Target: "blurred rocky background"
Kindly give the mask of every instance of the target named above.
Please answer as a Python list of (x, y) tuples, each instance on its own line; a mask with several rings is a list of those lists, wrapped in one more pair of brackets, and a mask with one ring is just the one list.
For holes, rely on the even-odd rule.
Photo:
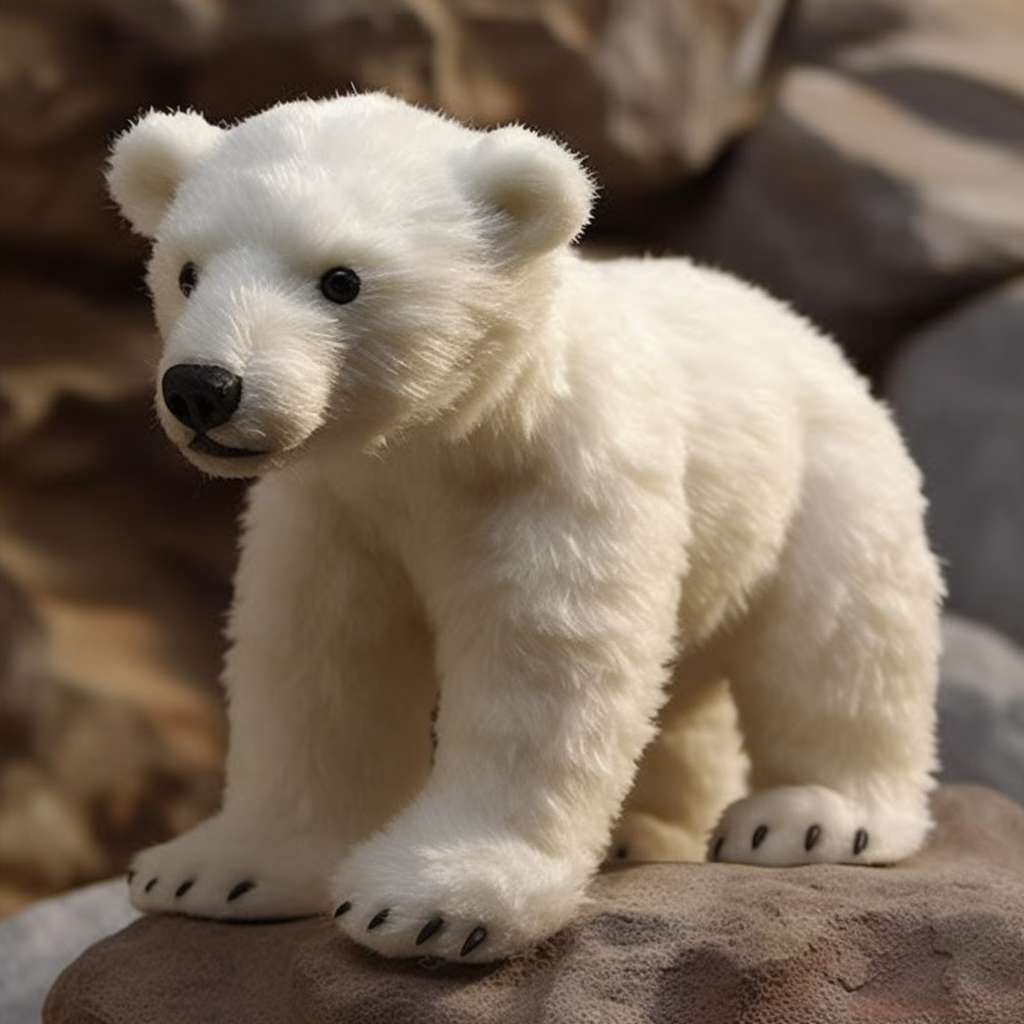
[(121, 871), (131, 850), (188, 826), (216, 805), (223, 732), (217, 678), (241, 490), (202, 479), (174, 454), (156, 427), (149, 380), (157, 351), (141, 277), (145, 248), (119, 221), (103, 189), (102, 168), (109, 139), (144, 107), (194, 107), (213, 119), (235, 120), (280, 99), (379, 87), (483, 125), (519, 119), (556, 134), (588, 157), (604, 188), (590, 244), (613, 249), (688, 253), (763, 283), (832, 330), (893, 406), (928, 477), (934, 542), (946, 561), (951, 594), (941, 707), (947, 778), (989, 783), (1024, 801), (1024, 290), (1024, 6), (1017, 0), (411, 0), (5, 0), (0, 9), (0, 830), (0, 916), (46, 894)]

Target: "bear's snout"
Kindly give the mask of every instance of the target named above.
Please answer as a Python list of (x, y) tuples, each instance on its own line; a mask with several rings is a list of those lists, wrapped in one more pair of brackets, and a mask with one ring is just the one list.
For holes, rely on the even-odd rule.
[(225, 423), (231, 418), (240, 403), (243, 378), (220, 366), (195, 364), (178, 364), (168, 369), (162, 377), (162, 393), (165, 404), (174, 417), (191, 429), (201, 434)]

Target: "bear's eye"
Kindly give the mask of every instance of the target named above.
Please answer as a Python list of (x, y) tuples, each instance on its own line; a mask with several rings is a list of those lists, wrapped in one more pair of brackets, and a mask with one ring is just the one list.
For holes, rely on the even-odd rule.
[(186, 262), (182, 267), (179, 273), (178, 283), (181, 291), (184, 296), (189, 296), (196, 286), (198, 282), (198, 269), (194, 263), (190, 262)]
[(325, 272), (320, 281), (320, 288), (324, 296), (331, 301), (340, 304), (345, 304), (353, 301), (359, 293), (361, 285), (360, 279), (357, 273), (348, 267), (335, 267)]

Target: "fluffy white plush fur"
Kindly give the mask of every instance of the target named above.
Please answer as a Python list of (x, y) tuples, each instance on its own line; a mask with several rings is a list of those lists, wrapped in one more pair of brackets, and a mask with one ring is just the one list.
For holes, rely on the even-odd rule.
[[(277, 917), (338, 909), (337, 925), (359, 943), (389, 955), (488, 960), (520, 951), (561, 928), (581, 905), (588, 880), (607, 851), (633, 859), (703, 857), (750, 864), (889, 863), (916, 851), (929, 829), (940, 578), (925, 539), (919, 478), (889, 417), (827, 338), (760, 290), (678, 258), (584, 262), (569, 245), (588, 219), (593, 186), (574, 156), (519, 126), (481, 133), (379, 94), (282, 105), (225, 130), (191, 113), (146, 115), (116, 142), (108, 174), (113, 195), (137, 230), (154, 240), (149, 279), (166, 348), (159, 374), (178, 364), (221, 366), (242, 380), (240, 405), (208, 438), (243, 455), (206, 454), (158, 394), (161, 422), (187, 458), (210, 475), (259, 475), (250, 493), (225, 672), (231, 731), (224, 809), (195, 831), (138, 856), (130, 885), (136, 907), (218, 917)], [(341, 305), (320, 293), (321, 275), (339, 265), (359, 274), (359, 296)], [(734, 703), (751, 769), (746, 797)], [(189, 295), (178, 287), (183, 264), (197, 267)], [(436, 758), (431, 753), (431, 714), (439, 699)]]

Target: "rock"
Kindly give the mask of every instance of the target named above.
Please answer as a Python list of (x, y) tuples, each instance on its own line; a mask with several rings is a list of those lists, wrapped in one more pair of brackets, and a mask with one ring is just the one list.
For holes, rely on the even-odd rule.
[(610, 5), (601, 0), (533, 0), (513, 6), (493, 0), (377, 0), (373, 4), (298, 0), (284, 6), (255, 0), (157, 0), (143, 5), (122, 0), (86, 0), (73, 4), (41, 4), (12, 0), (0, 14), (0, 190), (0, 235), (45, 272), (55, 259), (105, 263), (121, 269), (138, 265), (144, 249), (131, 243), (105, 195), (101, 174), (110, 137), (142, 108), (198, 106), (217, 119), (235, 119), (282, 99), (326, 95), (352, 88), (386, 88), (409, 99), (447, 109), (480, 124), (520, 119), (557, 134), (589, 155), (615, 204), (657, 185), (668, 185), (706, 166), (731, 138), (751, 125), (770, 94), (773, 40), (788, 0), (724, 0), (687, 4), (666, 0)]
[[(479, 126), (519, 120), (556, 134), (588, 156), (614, 203), (656, 187), (670, 186), (708, 165), (728, 141), (751, 126), (771, 95), (775, 66), (775, 42), (790, 0), (734, 0), (680, 4), (672, 0), (649, 0), (642, 4), (608, 4), (601, 0), (530, 0), (512, 6), (502, 0), (385, 0), (370, 11), (364, 5), (330, 6), (308, 0), (283, 8), (250, 2), (225, 8), (219, 34), (203, 51), (210, 57), (197, 71), (189, 100), (221, 116), (236, 117), (272, 102), (305, 92), (324, 94), (353, 83), (362, 88), (385, 88), (412, 100), (440, 107)], [(238, 71), (260, 66), (259, 80)]]
[(907, 340), (885, 380), (884, 392), (924, 473), (926, 491), (930, 499), (929, 528), (935, 548), (945, 561), (951, 609), (997, 628), (1020, 644), (1024, 644), (1024, 451), (1024, 277), (938, 320)]
[(65, 282), (41, 279), (32, 275), (0, 272), (0, 289), (4, 297), (6, 337), (15, 341), (0, 342), (0, 445), (11, 446), (45, 422), (60, 400), (71, 397), (107, 404), (150, 394), (154, 367), (160, 355), (149, 306), (136, 295), (98, 295)]
[(437, 103), (460, 117), (480, 124), (519, 120), (553, 131), (587, 156), (608, 191), (622, 195), (671, 184), (708, 165), (726, 141), (752, 125), (769, 94), (766, 84), (775, 37), (788, 4), (785, 0), (729, 0), (717, 3), (652, 0), (639, 4), (609, 4), (596, 0), (535, 0), (513, 7), (503, 0), (444, 0), (440, 4), (413, 0), (409, 4), (429, 28), (434, 40), (433, 61)]
[(997, 632), (972, 621), (955, 616), (946, 616), (944, 623), (944, 647), (939, 703), (941, 777), (944, 782), (977, 783), (996, 788), (1020, 802), (1024, 802), (1024, 651)]
[(1024, 154), (1019, 127), (1024, 121), (1024, 68), (1018, 43), (1024, 33), (1024, 6), (993, 0), (967, 6), (953, 0), (871, 2), (809, 3), (796, 27), (792, 45), (800, 62), (787, 73), (777, 104), (735, 151), (706, 190), (692, 196), (674, 218), (661, 209), (652, 242), (684, 251), (762, 283), (825, 326), (869, 370), (883, 362), (890, 347), (912, 327), (1016, 273), (1024, 261)]
[(234, 563), (238, 487), (204, 488), (156, 428), (152, 407), (152, 374), (157, 352), (151, 317), (141, 296), (93, 292), (78, 276), (64, 280), (59, 262), (48, 279), (8, 270), (1, 276), (6, 328), (0, 343), (0, 723), (0, 916), (42, 896), (119, 872), (139, 847), (179, 831), (208, 814), (217, 804), (222, 750), (221, 701), (216, 688), (222, 650), (218, 627), (229, 598), (228, 580)]
[[(45, 617), (21, 587), (0, 571), (0, 917), (21, 907), (27, 900), (117, 872), (140, 843), (171, 833), (206, 815), (217, 803), (217, 767), (183, 751), (181, 739), (203, 725), (212, 733), (213, 722), (203, 723), (199, 710), (179, 700), (178, 719), (156, 721), (144, 710), (112, 695), (77, 687), (56, 672), (52, 640)], [(136, 696), (143, 705), (145, 693)]]
[(38, 5), (13, 0), (0, 10), (0, 194), (0, 235), (8, 252), (8, 264), (49, 276), (71, 276), (76, 286), (84, 279), (101, 280), (96, 264), (126, 268), (138, 261), (144, 248), (132, 244), (105, 194), (102, 173), (110, 135), (138, 110), (139, 105), (165, 95), (158, 86), (139, 87), (147, 79), (158, 84), (161, 80), (142, 47), (129, 46), (103, 22), (97, 22), (84, 5)]
[(782, 869), (690, 864), (641, 865), (610, 870), (595, 881), (593, 911), (530, 956), (507, 963), (478, 967), (387, 961), (349, 945), (325, 919), (270, 925), (237, 925), (151, 916), (95, 946), (65, 971), (47, 998), (44, 1024), (109, 1024), (265, 1021), (354, 1024), (414, 1020), (424, 1024), (499, 1020), (508, 1024), (656, 1024), (681, 1021), (807, 1024), (885, 1021), (1017, 1024), (1024, 995), (1024, 808), (986, 789), (957, 787), (938, 792), (935, 801), (938, 829), (926, 850), (903, 865), (879, 869), (827, 866)]

